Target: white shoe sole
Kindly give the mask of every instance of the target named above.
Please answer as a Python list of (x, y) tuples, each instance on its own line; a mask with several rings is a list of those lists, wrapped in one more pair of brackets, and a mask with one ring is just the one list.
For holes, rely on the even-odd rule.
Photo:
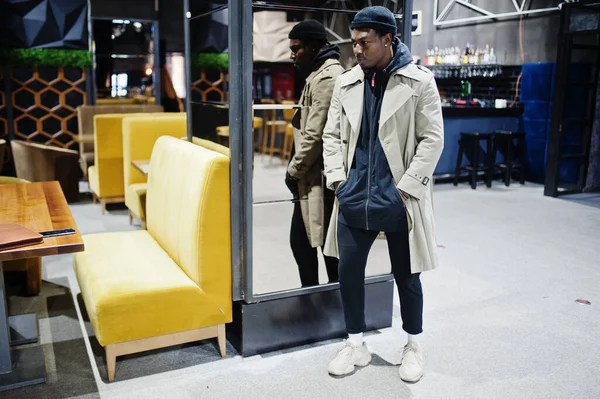
[(349, 366), (349, 367), (342, 372), (337, 372), (334, 370), (329, 370), (328, 368), (328, 372), (330, 375), (339, 376), (347, 375), (353, 373), (355, 370), (355, 366), (358, 367), (363, 367), (367, 366), (370, 362), (371, 360), (371, 356), (368, 357), (368, 358)]
[(418, 382), (423, 376), (423, 374), (420, 375), (415, 377), (410, 378), (408, 377), (402, 376), (400, 373), (400, 378), (405, 382), (414, 383)]

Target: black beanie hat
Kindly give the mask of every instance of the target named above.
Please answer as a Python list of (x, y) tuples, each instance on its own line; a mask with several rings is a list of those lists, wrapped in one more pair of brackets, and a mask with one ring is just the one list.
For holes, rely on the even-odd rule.
[(365, 8), (357, 13), (351, 24), (351, 29), (367, 29), (371, 28), (382, 33), (392, 33), (394, 36), (397, 32), (397, 24), (393, 13), (388, 8), (380, 6), (374, 6)]
[(327, 42), (327, 33), (323, 25), (319, 22), (315, 20), (310, 19), (308, 20), (304, 20), (295, 25), (290, 32), (288, 36), (289, 39), (306, 40), (313, 40), (321, 42)]

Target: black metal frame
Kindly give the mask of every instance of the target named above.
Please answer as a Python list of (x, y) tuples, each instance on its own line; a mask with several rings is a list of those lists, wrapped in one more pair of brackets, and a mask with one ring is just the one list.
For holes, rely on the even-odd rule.
[[(252, 65), (253, 9), (274, 9), (290, 11), (323, 11), (323, 9), (275, 4), (269, 4), (263, 1), (237, 0), (228, 0), (229, 16), (229, 58), (230, 84), (229, 89), (230, 97), (229, 116), (231, 163), (231, 233), (232, 255), (232, 288), (234, 302), (242, 300), (248, 304), (324, 292), (338, 289), (339, 283), (334, 283), (255, 295), (253, 289), (252, 228), (253, 207), (252, 186), (252, 168), (253, 156), (252, 133)], [(197, 16), (188, 15), (190, 0), (184, 0), (184, 25), (186, 60), (186, 87), (191, 88), (190, 30), (189, 22)], [(403, 41), (410, 49), (411, 41), (411, 24), (403, 23), (400, 34)], [(393, 277), (389, 274), (365, 278), (368, 284), (389, 282)], [(403, 0), (403, 15), (412, 15), (412, 0)], [(192, 103), (190, 93), (186, 97), (186, 111), (191, 112)], [(188, 116), (188, 140), (192, 137), (192, 118)], [(222, 11), (225, 7), (219, 7), (201, 15), (206, 16), (212, 13)], [(324, 9), (325, 11), (355, 13), (360, 10), (350, 11)]]
[[(561, 18), (559, 34), (552, 113), (551, 126), (548, 143), (544, 196), (555, 196), (580, 193), (585, 189), (589, 159), (598, 84), (598, 78), (600, 70), (600, 22), (594, 30), (570, 30), (572, 10), (586, 10), (600, 15), (600, 8), (597, 3), (592, 5), (570, 4), (563, 4), (561, 8)], [(564, 154), (562, 146), (565, 127), (575, 121), (569, 121), (565, 114), (566, 92), (569, 86), (575, 82), (569, 82), (569, 70), (571, 63), (573, 50), (581, 49), (583, 47), (574, 43), (574, 39), (591, 35), (596, 35), (596, 46), (584, 46), (587, 49), (596, 51), (596, 61), (593, 67), (593, 81), (578, 84), (589, 88), (588, 107), (585, 120), (574, 123), (584, 123), (581, 152), (573, 154)], [(561, 161), (569, 159), (580, 159), (580, 164), (577, 182), (574, 187), (570, 185), (561, 185), (560, 178)]]

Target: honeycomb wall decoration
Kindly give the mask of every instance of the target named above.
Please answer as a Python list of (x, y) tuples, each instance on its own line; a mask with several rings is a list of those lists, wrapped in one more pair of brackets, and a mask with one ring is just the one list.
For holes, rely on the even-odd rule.
[(226, 85), (229, 79), (228, 75), (221, 71), (209, 71), (207, 74), (207, 71), (201, 70), (198, 78), (192, 82), (192, 101), (214, 101), (223, 102), (228, 99), (228, 91), (226, 94)]
[(85, 89), (86, 73), (84, 69), (58, 67), (54, 68), (44, 67), (35, 67), (29, 68), (19, 67), (10, 69), (10, 80), (13, 117), (13, 135), (15, 139), (57, 146), (70, 149), (78, 149), (78, 132), (76, 108), (80, 105), (86, 104), (87, 100)]

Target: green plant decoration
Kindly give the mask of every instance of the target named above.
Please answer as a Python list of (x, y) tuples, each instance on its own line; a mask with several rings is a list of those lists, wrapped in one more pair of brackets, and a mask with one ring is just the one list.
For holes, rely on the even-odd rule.
[(192, 53), (192, 66), (199, 68), (205, 69), (228, 70), (229, 66), (229, 58), (227, 53)]
[(0, 48), (0, 65), (31, 66), (71, 67), (76, 68), (87, 68), (92, 66), (92, 61), (91, 52), (84, 50), (47, 49), (36, 48), (34, 49), (16, 49)]

